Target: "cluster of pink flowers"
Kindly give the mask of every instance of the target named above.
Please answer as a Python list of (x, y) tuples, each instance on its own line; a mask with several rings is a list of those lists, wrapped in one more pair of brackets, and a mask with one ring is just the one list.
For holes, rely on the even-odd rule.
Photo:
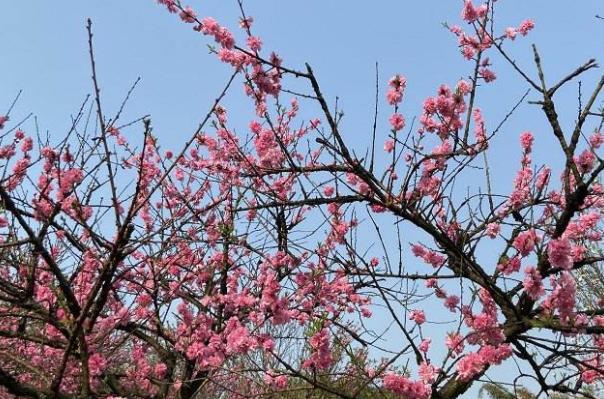
[(388, 81), (389, 89), (386, 95), (387, 100), (390, 105), (396, 106), (402, 101), (404, 93), (407, 83), (407, 79), (402, 75), (395, 75)]
[(578, 156), (574, 156), (574, 161), (578, 168), (581, 173), (587, 173), (591, 171), (594, 167), (597, 159), (595, 154), (590, 149), (586, 149)]
[[(602, 215), (599, 211), (595, 210), (593, 211), (589, 211), (580, 215), (574, 220), (570, 222), (565, 232), (563, 237), (567, 238), (576, 242), (580, 242), (580, 240), (599, 241), (602, 237), (602, 232), (598, 229), (598, 225), (602, 218)], [(573, 255), (574, 253), (576, 247), (573, 247)], [(578, 257), (575, 261), (580, 260)]]
[(444, 256), (432, 250), (427, 249), (425, 246), (418, 244), (412, 244), (411, 248), (413, 255), (422, 259), (433, 267), (436, 268), (443, 266), (446, 260)]
[(552, 293), (542, 302), (542, 307), (547, 310), (553, 311), (557, 310), (560, 320), (564, 323), (570, 323), (574, 315), (576, 299), (576, 283), (574, 277), (567, 271), (563, 271), (558, 278), (551, 276)]
[(603, 134), (599, 131), (595, 131), (591, 136), (590, 134), (589, 141), (590, 145), (595, 149), (601, 148), (600, 147), (603, 143), (604, 145), (604, 134)]
[[(521, 167), (514, 180), (514, 188), (508, 199), (506, 208), (501, 213), (503, 216), (511, 210), (514, 210), (519, 208), (528, 202), (531, 197), (531, 185), (533, 178), (533, 171), (531, 165), (531, 160), (530, 156), (534, 139), (532, 133), (528, 131), (526, 131), (521, 134), (520, 139), (521, 146), (523, 150), (523, 154), (521, 162)], [(543, 175), (541, 178), (543, 185), (547, 181), (548, 175)]]
[(472, 115), (474, 122), (475, 145), (473, 149), (478, 151), (486, 149), (488, 146), (488, 141), (486, 133), (485, 122), (481, 112), (480, 108), (474, 108)]
[(541, 273), (534, 267), (530, 266), (525, 268), (525, 277), (523, 281), (523, 286), (525, 291), (530, 298), (534, 300), (537, 300), (542, 297), (545, 292), (542, 280)]
[(463, 336), (457, 333), (449, 333), (446, 338), (445, 343), (447, 347), (452, 353), (453, 357), (462, 353), (465, 347), (464, 339)]
[(487, 345), (483, 347), (477, 352), (468, 354), (461, 358), (457, 365), (458, 376), (460, 380), (465, 381), (470, 380), (482, 372), (487, 365), (497, 365), (499, 364), (512, 355), (512, 347), (508, 344), (502, 344), (504, 345), (495, 346)]
[(287, 375), (273, 375), (273, 373), (269, 372), (267, 372), (264, 378), (264, 382), (272, 388), (274, 389), (281, 390), (287, 388), (288, 383), (288, 379)]
[(526, 19), (519, 25), (518, 30), (523, 36), (526, 36), (530, 30), (532, 30), (535, 26), (534, 22), (530, 19)]
[(552, 239), (548, 244), (548, 258), (552, 266), (560, 268), (567, 270), (571, 269), (573, 265), (573, 260), (572, 247), (570, 241), (566, 238)]
[(263, 129), (260, 123), (254, 120), (250, 125), (250, 129), (255, 135), (254, 143), (259, 160), (260, 166), (268, 168), (276, 168), (282, 165), (282, 164), (285, 159), (283, 152), (279, 146), (277, 139), (282, 139), (277, 137), (275, 132), (270, 129)]
[(216, 52), (221, 61), (230, 65), (238, 70), (243, 70), (246, 66), (252, 69), (244, 72), (246, 76), (255, 86), (245, 83), (244, 88), (248, 96), (256, 102), (256, 115), (263, 116), (266, 111), (266, 96), (271, 95), (276, 97), (281, 90), (281, 74), (279, 70), (282, 61), (275, 53), (271, 53), (267, 62), (262, 62), (252, 54), (258, 55), (262, 47), (262, 41), (259, 37), (251, 35), (252, 18), (248, 18), (240, 23), (240, 27), (245, 30), (248, 35), (246, 41), (247, 50), (237, 47), (235, 37), (231, 31), (220, 24), (212, 17), (206, 17), (199, 20), (194, 10), (188, 6), (182, 7), (179, 2), (172, 0), (157, 0), (160, 4), (164, 5), (172, 14), (180, 11), (179, 16), (186, 23), (194, 24), (194, 30), (212, 37), (220, 47)]
[(426, 384), (431, 384), (435, 382), (438, 375), (441, 370), (437, 367), (431, 364), (426, 362), (422, 362), (419, 367), (418, 372), (421, 380)]
[(587, 384), (591, 384), (595, 382), (602, 381), (604, 378), (604, 374), (602, 360), (601, 356), (594, 356), (590, 358), (583, 361), (583, 365), (580, 366), (581, 374), (581, 380)]
[(388, 390), (407, 399), (426, 399), (430, 397), (431, 391), (430, 386), (420, 381), (414, 381), (404, 376), (396, 374), (387, 374), (383, 380), (384, 387)]
[(514, 247), (522, 257), (527, 257), (534, 249), (536, 244), (540, 243), (540, 239), (539, 237), (534, 229), (529, 229), (518, 234), (516, 238), (514, 239), (513, 244)]
[(526, 36), (529, 32), (529, 31), (533, 29), (535, 25), (531, 19), (526, 19), (517, 27), (509, 27), (505, 29), (505, 37), (509, 39), (514, 40), (519, 32), (522, 36)]
[(420, 122), (422, 126), (420, 133), (424, 131), (436, 133), (442, 140), (448, 138), (450, 134), (459, 130), (463, 127), (462, 116), (467, 109), (464, 97), (465, 93), (461, 90), (453, 90), (445, 85), (441, 85), (436, 96), (427, 98), (423, 104), (423, 112), (420, 118)]
[(450, 295), (445, 298), (444, 306), (452, 312), (455, 313), (460, 302), (460, 298), (458, 296), (454, 295)]
[(484, 18), (487, 14), (488, 8), (486, 4), (482, 4), (477, 7), (473, 6), (472, 0), (464, 0), (464, 6), (462, 10), (461, 18), (465, 21), (469, 23), (473, 23), (480, 18)]
[(428, 352), (432, 341), (431, 338), (424, 338), (420, 343), (418, 346), (419, 351), (425, 353), (427, 353)]
[[(391, 130), (394, 135), (405, 127), (405, 119), (403, 115), (398, 112), (399, 103), (402, 101), (407, 82), (405, 77), (397, 74), (390, 79), (388, 83), (389, 88), (386, 95), (387, 100), (390, 105), (394, 106), (394, 111), (389, 118)], [(395, 147), (395, 140), (389, 138), (384, 145), (384, 150), (389, 153), (393, 151)]]
[(404, 116), (398, 113), (395, 113), (390, 116), (389, 121), (394, 132), (397, 132), (403, 129), (405, 125), (405, 121)]
[[(202, 19), (199, 25), (194, 28), (206, 35), (212, 36), (215, 40), (222, 48), (227, 50), (231, 50), (235, 44), (235, 40), (233, 34), (225, 27), (220, 25), (216, 20), (211, 17), (206, 17)], [(193, 10), (188, 10), (187, 14), (191, 14)], [(195, 22), (195, 19), (190, 19), (191, 23)]]
[(497, 265), (497, 269), (501, 271), (506, 276), (511, 274), (520, 270), (521, 264), (521, 260), (519, 256), (515, 256), (509, 259), (502, 259), (502, 261)]
[(309, 341), (312, 352), (311, 357), (303, 362), (303, 366), (307, 368), (313, 368), (318, 370), (322, 370), (330, 367), (333, 362), (333, 359), (330, 347), (330, 338), (328, 328), (323, 328), (311, 337)]
[(488, 83), (492, 82), (496, 80), (496, 74), (489, 68), (490, 64), (491, 66), (489, 58), (485, 58), (481, 63), (481, 66), (479, 70), (479, 74), (482, 79), (487, 83)]
[(497, 307), (494, 301), (486, 289), (481, 288), (478, 296), (483, 308), (481, 313), (476, 314), (472, 314), (469, 308), (462, 308), (465, 324), (472, 330), (467, 338), (468, 343), (482, 345), (500, 345), (505, 339), (502, 329), (498, 322), (497, 311)]
[(419, 325), (423, 324), (426, 320), (425, 314), (424, 311), (420, 310), (413, 310), (410, 312), (410, 316), (409, 318), (414, 321)]
[(394, 150), (395, 146), (395, 141), (392, 139), (388, 139), (384, 144), (384, 151), (388, 152), (386, 153), (390, 153)]

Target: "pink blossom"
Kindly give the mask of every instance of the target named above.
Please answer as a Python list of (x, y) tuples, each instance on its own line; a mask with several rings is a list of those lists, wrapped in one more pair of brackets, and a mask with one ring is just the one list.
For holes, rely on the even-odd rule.
[(461, 16), (463, 20), (469, 23), (471, 23), (478, 19), (479, 15), (471, 0), (464, 0), (464, 5)]
[(200, 22), (202, 23), (202, 27), (201, 32), (205, 34), (215, 35), (219, 32), (220, 28), (220, 26), (216, 20), (214, 18), (210, 17), (206, 17)]
[(530, 197), (530, 186), (532, 181), (533, 175), (532, 168), (528, 167), (531, 166), (523, 164), (522, 168), (518, 171), (514, 180), (514, 189), (509, 198), (508, 203), (512, 209), (516, 209), (523, 205)]
[(516, 28), (512, 27), (509, 27), (505, 29), (505, 36), (510, 39), (513, 40), (514, 40), (517, 34), (517, 32)]
[(569, 240), (565, 238), (551, 240), (548, 245), (548, 258), (552, 266), (568, 270), (572, 268), (573, 264), (572, 247)]
[(395, 75), (390, 79), (388, 83), (390, 87), (386, 95), (387, 100), (390, 105), (395, 105), (401, 102), (403, 95), (405, 87), (406, 87), (407, 81), (405, 77), (401, 75)]
[(521, 146), (525, 152), (530, 152), (534, 139), (532, 133), (529, 131), (524, 131), (520, 136), (520, 140)]
[(394, 140), (390, 139), (384, 143), (384, 149), (387, 153), (391, 153), (393, 150), (395, 145), (394, 144)]
[(305, 368), (314, 368), (321, 370), (328, 368), (332, 364), (333, 360), (330, 347), (329, 332), (327, 328), (324, 328), (312, 336), (309, 341), (310, 346), (313, 351), (309, 359), (305, 360), (303, 364)]
[(48, 160), (52, 161), (56, 158), (57, 154), (55, 150), (51, 147), (47, 146), (40, 149), (40, 155)]
[(430, 338), (426, 338), (422, 340), (418, 346), (419, 351), (426, 353), (428, 352), (431, 344), (431, 340)]
[(410, 316), (409, 318), (414, 321), (419, 325), (423, 324), (426, 320), (425, 314), (424, 311), (420, 310), (413, 310), (410, 312)]
[(434, 251), (427, 249), (421, 245), (417, 244), (413, 244), (411, 247), (412, 252), (414, 256), (422, 258), (426, 263), (431, 264), (434, 268), (441, 267), (445, 263), (446, 259), (444, 256), (439, 254)]
[(493, 81), (496, 80), (496, 75), (491, 69), (483, 67), (479, 71), (481, 77), (488, 83)]
[(458, 36), (462, 34), (463, 33), (463, 29), (458, 25), (451, 25), (449, 29), (452, 33)]
[(523, 281), (523, 286), (525, 291), (530, 298), (534, 300), (538, 300), (545, 292), (542, 281), (542, 278), (539, 272), (536, 268), (532, 266), (525, 269), (525, 277)]
[(595, 131), (591, 136), (590, 134), (589, 141), (590, 145), (595, 149), (599, 148), (604, 142), (604, 134), (603, 134), (599, 131)]
[(425, 255), (424, 260), (435, 268), (441, 267), (446, 261), (446, 259), (444, 256), (437, 253), (433, 251), (427, 251), (426, 256)]
[(393, 113), (389, 119), (389, 121), (391, 125), (393, 131), (399, 131), (403, 129), (405, 125), (405, 121), (404, 117), (400, 114), (396, 113)]
[(323, 190), (323, 194), (328, 197), (330, 197), (334, 195), (335, 190), (333, 186), (326, 186)]
[(357, 189), (361, 195), (367, 195), (369, 194), (371, 190), (369, 185), (365, 182), (359, 182), (359, 184), (357, 185)]
[(485, 233), (488, 237), (492, 238), (496, 238), (499, 233), (501, 228), (499, 223), (489, 223), (486, 227)]
[(247, 44), (248, 46), (251, 50), (256, 52), (261, 50), (262, 44), (262, 43), (261, 39), (255, 36), (249, 36), (247, 39)]
[(575, 163), (576, 163), (578, 168), (581, 173), (587, 173), (593, 169), (596, 158), (592, 151), (585, 149), (579, 156), (574, 158)]
[(556, 279), (552, 279), (552, 286), (553, 290), (550, 296), (545, 300), (544, 307), (557, 309), (562, 322), (568, 323), (572, 316), (573, 318), (576, 299), (576, 283), (574, 278), (570, 272), (565, 271)]
[(518, 32), (524, 36), (526, 36), (527, 35), (529, 31), (533, 29), (535, 25), (533, 21), (530, 19), (526, 19), (520, 24), (518, 28)]
[[(604, 373), (602, 370), (602, 358), (599, 356), (594, 356), (593, 358), (583, 362), (587, 365), (586, 366), (579, 367), (582, 371), (580, 379), (587, 384), (591, 384), (595, 382), (600, 381), (604, 378)], [(592, 367), (587, 367), (588, 365)]]
[(163, 378), (166, 375), (167, 369), (166, 363), (160, 362), (155, 365), (154, 370), (155, 375), (159, 378)]
[(8, 159), (14, 156), (16, 152), (14, 144), (10, 144), (5, 146), (0, 147), (0, 159)]
[(401, 102), (402, 100), (402, 96), (403, 96), (402, 92), (394, 89), (389, 89), (386, 95), (387, 100), (390, 105), (395, 105)]
[(21, 151), (25, 153), (31, 151), (33, 148), (33, 139), (30, 137), (26, 137), (21, 144)]
[(90, 355), (88, 359), (88, 364), (91, 375), (96, 376), (101, 375), (104, 370), (107, 366), (107, 361), (102, 355), (98, 353), (93, 353), (95, 354)]
[(385, 376), (383, 382), (385, 388), (390, 391), (407, 399), (428, 399), (431, 393), (430, 387), (422, 382), (412, 380), (407, 377), (392, 373)]
[(248, 30), (252, 28), (251, 27), (254, 21), (254, 18), (252, 17), (248, 17), (246, 18), (241, 18), (239, 22), (239, 24), (240, 28)]
[(288, 379), (287, 375), (281, 375), (273, 376), (272, 373), (267, 373), (264, 378), (264, 382), (268, 385), (275, 389), (280, 390), (287, 388), (288, 380)]
[(228, 333), (226, 337), (227, 342), (225, 350), (227, 354), (242, 354), (247, 353), (249, 349), (253, 347), (254, 341), (250, 334), (249, 330), (244, 326), (235, 318), (228, 319), (226, 330)]
[(521, 265), (521, 261), (519, 257), (517, 256), (514, 257), (510, 259), (505, 259), (500, 263), (497, 265), (497, 269), (501, 271), (504, 275), (509, 275), (520, 270)]
[(486, 365), (485, 361), (482, 356), (478, 353), (470, 353), (461, 358), (457, 364), (457, 370), (460, 381), (467, 381), (471, 379), (482, 372)]
[(235, 40), (231, 32), (226, 28), (219, 25), (217, 21), (210, 17), (205, 17), (201, 22), (199, 29), (203, 34), (213, 36), (216, 42), (220, 44), (223, 48), (231, 50), (235, 44)]
[(445, 343), (447, 347), (451, 352), (455, 354), (459, 354), (463, 352), (465, 344), (464, 343), (463, 337), (459, 334), (455, 333), (449, 333), (446, 338)]
[(431, 384), (435, 382), (439, 372), (440, 372), (440, 369), (431, 364), (426, 362), (422, 362), (419, 367), (418, 373), (422, 381), (427, 384)]
[(451, 295), (446, 298), (445, 303), (445, 307), (447, 307), (451, 312), (455, 312), (458, 305), (460, 301), (459, 297), (455, 295)]
[(186, 6), (181, 12), (179, 16), (184, 22), (188, 23), (192, 23), (196, 21), (196, 15), (194, 11), (190, 6)]
[(502, 363), (502, 361), (508, 358), (512, 355), (512, 349), (510, 344), (504, 344), (496, 346), (490, 345), (486, 345), (482, 347), (479, 351), (479, 353), (485, 363), (498, 365)]
[(470, 93), (472, 89), (472, 85), (471, 83), (466, 81), (467, 80), (459, 80), (457, 84), (457, 89), (461, 94), (465, 95)]
[(425, 247), (419, 244), (412, 244), (411, 246), (411, 250), (414, 256), (418, 257), (422, 257), (426, 254), (427, 250)]
[(405, 76), (398, 74), (396, 75), (395, 75), (389, 80), (388, 85), (392, 88), (398, 90), (404, 90), (407, 84), (407, 80)]
[(535, 246), (539, 241), (539, 239), (534, 229), (532, 229), (519, 233), (517, 237), (513, 240), (513, 245), (523, 257), (529, 255), (533, 250)]
[(551, 169), (548, 167), (543, 167), (539, 172), (536, 177), (535, 181), (535, 185), (537, 190), (542, 191), (545, 187), (548, 184), (551, 173)]
[(175, 2), (175, 0), (157, 0), (159, 4), (161, 4), (165, 5), (169, 12), (174, 13), (178, 12), (178, 8)]
[(477, 12), (479, 17), (482, 18), (486, 16), (488, 11), (488, 7), (487, 4), (480, 4), (476, 9)]

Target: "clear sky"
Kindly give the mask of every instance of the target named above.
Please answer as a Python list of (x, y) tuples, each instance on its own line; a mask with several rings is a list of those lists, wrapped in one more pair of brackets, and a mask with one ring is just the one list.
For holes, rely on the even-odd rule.
[[(70, 126), (69, 116), (76, 113), (83, 99), (91, 90), (85, 21), (89, 16), (93, 22), (98, 69), (105, 109), (114, 114), (132, 82), (139, 76), (142, 80), (126, 110), (124, 120), (150, 114), (156, 135), (166, 147), (176, 148), (190, 135), (230, 75), (230, 71), (209, 54), (206, 47), (208, 40), (151, 0), (86, 0), (72, 1), (25, 0), (3, 2), (0, 17), (0, 47), (3, 53), (0, 68), (0, 113), (7, 108), (19, 89), (24, 92), (13, 116), (16, 120), (32, 111), (37, 116), (40, 130), (60, 139)], [(363, 1), (309, 0), (294, 2), (282, 0), (247, 0), (246, 12), (255, 18), (255, 32), (263, 38), (264, 48), (278, 52), (289, 66), (300, 69), (306, 61), (313, 66), (327, 96), (332, 99), (338, 96), (345, 114), (343, 129), (346, 140), (361, 151), (368, 144), (371, 134), (375, 62), (379, 63), (381, 90), (391, 75), (402, 72), (408, 79), (408, 91), (402, 110), (409, 121), (421, 112), (421, 102), (442, 83), (452, 84), (469, 73), (471, 66), (459, 55), (454, 37), (440, 24), (446, 21), (459, 24), (460, 0), (401, 1), (389, 0)], [(552, 83), (591, 57), (604, 62), (604, 21), (595, 18), (595, 14), (604, 14), (604, 2), (600, 0), (498, 0), (497, 17), (500, 31), (529, 17), (535, 20), (536, 27), (529, 37), (517, 39), (509, 51), (535, 77), (530, 44), (536, 43), (540, 50), (548, 80)], [(535, 161), (559, 162), (559, 158), (552, 154), (553, 140), (541, 114), (533, 106), (524, 104), (510, 120), (494, 143), (491, 160), (497, 187), (504, 191), (509, 188), (519, 161), (518, 134), (525, 129), (534, 131), (538, 144), (534, 157)], [(495, 56), (493, 68), (500, 78), (479, 92), (479, 101), (491, 130), (528, 88), (501, 58)], [(202, 16), (215, 16), (222, 24), (235, 28), (239, 16), (236, 0), (191, 0), (190, 4)], [(572, 123), (577, 109), (577, 85), (573, 84), (561, 97), (561, 118), (566, 127)], [(248, 104), (241, 102), (241, 95), (227, 98), (228, 109), (241, 128), (246, 127), (251, 117)], [(584, 79), (583, 92), (585, 97), (599, 74), (593, 72)], [(382, 101), (382, 139), (386, 134), (387, 109)]]

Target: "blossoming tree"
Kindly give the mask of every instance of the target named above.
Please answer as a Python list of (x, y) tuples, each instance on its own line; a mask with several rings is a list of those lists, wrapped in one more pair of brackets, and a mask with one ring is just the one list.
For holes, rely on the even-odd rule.
[[(528, 382), (546, 395), (555, 392), (591, 396), (584, 388), (604, 377), (604, 309), (599, 302), (586, 307), (576, 302), (575, 271), (603, 260), (597, 250), (604, 202), (599, 176), (604, 166), (597, 149), (604, 143), (603, 114), (596, 109), (604, 82), (602, 77), (588, 96), (572, 126), (566, 127), (558, 119), (557, 90), (598, 65), (591, 59), (557, 81), (550, 81), (534, 46), (534, 69), (524, 71), (507, 52), (507, 46), (527, 35), (535, 25), (529, 18), (515, 27), (500, 28), (493, 19), (496, 2), (463, 2), (460, 24), (448, 26), (468, 64), (468, 78), (440, 85), (421, 105), (418, 127), (408, 127), (399, 106), (404, 99), (407, 81), (403, 75), (392, 76), (387, 85), (390, 132), (384, 142), (375, 128), (365, 156), (357, 156), (347, 143), (338, 110), (331, 107), (312, 68), (288, 66), (276, 53), (266, 53), (240, 0), (239, 34), (175, 0), (159, 0), (160, 4), (198, 32), (216, 42), (212, 50), (234, 73), (210, 110), (180, 149), (163, 150), (148, 118), (122, 123), (122, 109), (111, 115), (102, 107), (89, 21), (88, 34), (94, 93), (95, 125), (85, 121), (86, 100), (66, 137), (58, 142), (33, 136), (6, 115), (0, 118), (4, 174), (0, 184), (0, 398), (111, 398), (294, 397), (294, 392), (320, 392), (328, 397), (355, 398), (370, 394), (411, 399), (456, 398), (503, 363), (516, 361), (518, 373), (503, 380), (513, 385)], [(497, 79), (490, 59), (496, 56), (509, 63), (534, 94), (558, 146), (562, 167), (532, 164), (531, 151), (539, 142), (529, 130), (520, 134), (518, 172), (507, 193), (494, 192), (487, 162), (491, 141), (505, 126), (489, 128), (481, 113), (479, 88)], [(222, 101), (231, 86), (242, 83), (255, 114), (246, 134), (236, 134)], [(397, 349), (372, 362), (380, 342), (364, 324), (379, 305), (379, 316), (396, 329)], [(453, 188), (456, 181), (479, 169), (487, 182), (469, 194)], [(444, 311), (426, 314), (419, 300), (437, 301)], [(320, 106), (321, 114), (305, 118), (299, 109), (309, 103)], [(391, 224), (405, 236), (386, 240), (380, 232)], [(305, 82), (308, 91), (297, 94), (287, 88), (293, 79)], [(371, 236), (383, 251), (368, 256), (367, 238)], [(484, 246), (498, 252), (495, 260), (479, 255)], [(452, 318), (456, 320), (437, 328), (430, 323)], [(431, 341), (444, 343), (441, 352), (431, 348)], [(402, 266), (410, 263), (426, 264), (416, 269)]]

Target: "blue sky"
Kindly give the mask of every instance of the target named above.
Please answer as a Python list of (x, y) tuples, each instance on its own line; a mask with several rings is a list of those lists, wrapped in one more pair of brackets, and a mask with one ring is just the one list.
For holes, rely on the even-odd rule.
[[(7, 108), (18, 91), (24, 90), (13, 116), (16, 120), (32, 111), (37, 116), (40, 129), (58, 140), (70, 126), (69, 116), (77, 112), (82, 100), (91, 90), (85, 19), (92, 18), (99, 77), (106, 111), (114, 114), (132, 82), (139, 76), (142, 80), (126, 110), (123, 121), (150, 113), (156, 136), (167, 147), (176, 148), (188, 138), (230, 75), (230, 70), (219, 63), (206, 49), (207, 40), (150, 0), (97, 0), (63, 1), (30, 0), (5, 2), (0, 13), (0, 45), (4, 59), (0, 66), (0, 111)], [(442, 27), (441, 22), (459, 23), (460, 0), (407, 1), (382, 0), (378, 2), (311, 0), (296, 2), (277, 0), (250, 0), (245, 3), (247, 13), (255, 18), (255, 32), (264, 39), (265, 49), (278, 51), (288, 66), (301, 69), (306, 61), (313, 66), (325, 93), (331, 100), (338, 96), (345, 115), (342, 127), (346, 140), (361, 152), (371, 137), (375, 62), (379, 63), (382, 94), (388, 78), (395, 73), (405, 74), (409, 83), (402, 110), (409, 121), (420, 113), (422, 99), (434, 93), (440, 83), (452, 84), (469, 73), (471, 66), (459, 55), (454, 37)], [(548, 81), (553, 82), (590, 58), (604, 59), (604, 49), (598, 39), (604, 37), (604, 21), (595, 19), (596, 14), (604, 14), (604, 5), (601, 0), (583, 0), (572, 3), (560, 0), (499, 0), (497, 11), (500, 31), (529, 17), (535, 20), (536, 28), (527, 38), (518, 38), (509, 49), (514, 58), (535, 77), (530, 44), (536, 43), (541, 53)], [(505, 126), (490, 153), (496, 187), (503, 191), (509, 188), (520, 157), (517, 137), (522, 130), (533, 130), (538, 144), (534, 156), (535, 161), (561, 162), (554, 152), (554, 142), (542, 116), (534, 106), (524, 104)], [(498, 80), (480, 90), (479, 97), (489, 128), (495, 127), (528, 87), (498, 56), (493, 58)], [(193, 1), (189, 3), (203, 16), (210, 15), (229, 27), (235, 27), (239, 18), (236, 0)], [(560, 114), (566, 128), (572, 123), (577, 109), (577, 84), (560, 93)], [(248, 105), (237, 95), (227, 97), (227, 106), (236, 125), (243, 130), (251, 118)], [(386, 138), (388, 109), (382, 101), (381, 140)], [(592, 72), (582, 82), (585, 97), (599, 75)], [(142, 134), (134, 128), (128, 134)], [(536, 99), (534, 92), (528, 99)]]
[[(116, 109), (130, 84), (140, 75), (142, 82), (127, 111), (129, 116), (151, 113), (156, 135), (169, 141), (186, 135), (209, 105), (231, 72), (206, 53), (206, 40), (150, 0), (57, 1), (30, 0), (4, 3), (0, 20), (0, 39), (5, 60), (0, 66), (1, 104), (8, 104), (18, 89), (24, 91), (18, 112), (33, 112), (39, 117), (40, 126), (59, 136), (69, 124), (68, 115), (74, 112), (91, 87), (86, 52), (85, 17), (93, 19), (99, 70), (104, 100), (108, 109)], [(246, 2), (247, 12), (256, 18), (256, 31), (264, 40), (266, 49), (275, 49), (289, 65), (302, 67), (308, 61), (317, 73), (327, 94), (332, 98), (337, 95), (346, 114), (344, 122), (355, 128), (345, 131), (348, 141), (365, 145), (370, 124), (374, 82), (374, 63), (379, 62), (382, 89), (388, 77), (397, 72), (405, 74), (410, 83), (403, 109), (408, 119), (420, 112), (421, 100), (432, 93), (441, 82), (451, 83), (468, 73), (469, 67), (457, 53), (454, 37), (439, 25), (445, 21), (457, 21), (461, 1), (445, 0), (407, 2), (395, 1), (374, 2), (309, 0), (302, 2), (258, 0)], [(604, 53), (595, 38), (602, 37), (604, 23), (594, 18), (597, 13), (604, 13), (599, 0), (581, 1), (571, 7), (569, 2), (540, 0), (500, 0), (498, 10), (499, 27), (517, 24), (527, 16), (535, 19), (537, 26), (531, 35), (515, 43), (512, 53), (533, 72), (529, 45), (534, 42), (539, 46), (551, 81), (585, 60)], [(494, 123), (522, 93), (525, 86), (499, 59), (494, 67), (501, 79), (486, 89), (483, 104), (488, 122)], [(226, 26), (235, 26), (238, 17), (236, 1), (215, 0), (190, 2), (200, 15), (214, 15)], [(511, 132), (529, 128), (543, 121), (522, 121), (516, 118), (508, 125)], [(236, 110), (240, 104), (234, 104), (230, 108)]]

